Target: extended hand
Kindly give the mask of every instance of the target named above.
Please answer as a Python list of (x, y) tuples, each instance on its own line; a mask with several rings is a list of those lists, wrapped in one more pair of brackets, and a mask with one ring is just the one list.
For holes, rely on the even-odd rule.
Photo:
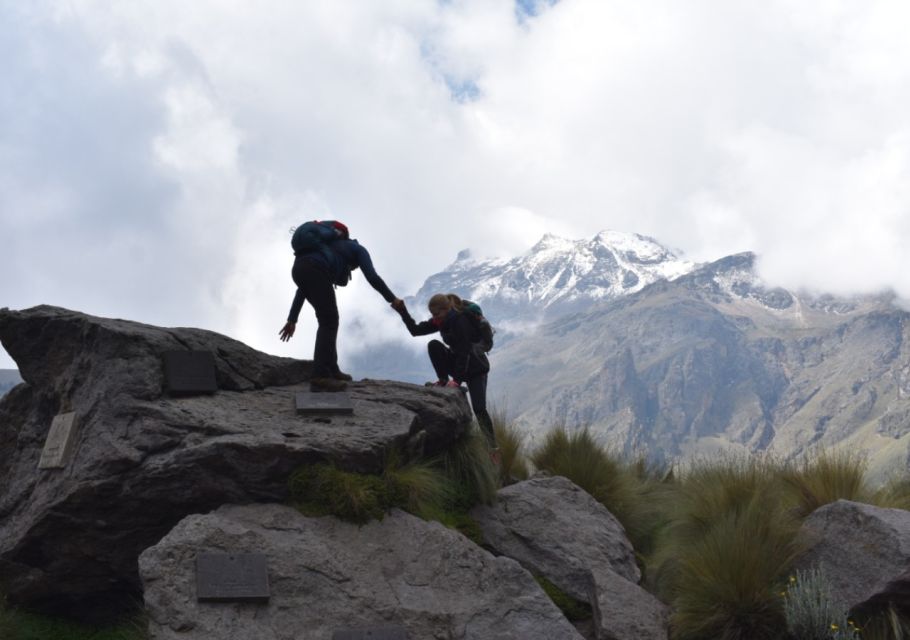
[(279, 332), (281, 342), (282, 341), (287, 341), (294, 335), (296, 324), (291, 322), (287, 322)]
[(403, 300), (397, 298), (392, 301), (390, 306), (395, 310), (400, 312), (406, 309), (405, 304)]

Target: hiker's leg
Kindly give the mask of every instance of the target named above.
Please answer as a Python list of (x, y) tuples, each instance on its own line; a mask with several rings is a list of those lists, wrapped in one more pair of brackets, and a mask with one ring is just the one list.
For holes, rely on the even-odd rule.
[(486, 401), (487, 374), (482, 374), (468, 380), (467, 383), (472, 408), (482, 431), (484, 434), (491, 448), (496, 448), (496, 440), (491, 418), (487, 410)]
[(314, 308), (318, 324), (313, 355), (314, 365), (313, 377), (319, 378), (326, 377), (332, 377), (337, 367), (337, 359), (336, 342), (339, 324), (339, 316), (334, 288), (328, 276), (316, 267), (305, 271), (303, 279), (306, 285), (306, 298)]
[(433, 367), (439, 381), (447, 381), (453, 368), (453, 359), (450, 349), (438, 340), (431, 340), (428, 344), (428, 352)]

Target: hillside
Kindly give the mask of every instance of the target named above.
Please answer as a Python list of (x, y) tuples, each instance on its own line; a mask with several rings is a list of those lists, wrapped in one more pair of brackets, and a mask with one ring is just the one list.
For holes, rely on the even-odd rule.
[(13, 387), (22, 381), (20, 376), (18, 370), (0, 369), (0, 398), (4, 395)]

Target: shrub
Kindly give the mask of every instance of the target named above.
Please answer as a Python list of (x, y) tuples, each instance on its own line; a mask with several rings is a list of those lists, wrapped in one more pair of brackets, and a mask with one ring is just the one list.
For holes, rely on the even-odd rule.
[(786, 466), (781, 472), (781, 477), (795, 500), (799, 514), (804, 517), (823, 505), (842, 499), (863, 502), (873, 502), (874, 495), (868, 490), (865, 482), (867, 466), (866, 459), (850, 451), (821, 451), (812, 456), (805, 456), (800, 462)]
[(845, 606), (832, 602), (829, 584), (820, 569), (814, 569), (809, 571), (799, 571), (791, 578), (784, 596), (784, 609), (788, 629), (796, 640), (852, 640), (860, 636), (852, 622), (847, 618)]
[(476, 425), (467, 434), (431, 463), (440, 468), (455, 489), (455, 506), (467, 511), (477, 503), (492, 504), (499, 486), (497, 470), (490, 457), (490, 450), (486, 439)]

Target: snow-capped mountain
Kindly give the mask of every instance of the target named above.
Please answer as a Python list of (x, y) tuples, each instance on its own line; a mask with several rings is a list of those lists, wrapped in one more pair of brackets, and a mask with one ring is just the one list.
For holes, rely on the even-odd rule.
[[(499, 333), (491, 358), (489, 399), (507, 410), (533, 439), (557, 424), (589, 426), (602, 438), (625, 449), (668, 459), (725, 452), (770, 451), (787, 457), (818, 447), (846, 447), (867, 453), (872, 468), (883, 471), (910, 460), (910, 315), (896, 306), (891, 293), (847, 298), (788, 290), (763, 282), (756, 271), (756, 255), (744, 252), (699, 265), (684, 260), (654, 240), (634, 234), (604, 232), (589, 240), (572, 241), (548, 235), (521, 257), (474, 261), (465, 251), (448, 269), (428, 279), (411, 301), (422, 305), (433, 292), (453, 292), (479, 302)], [(422, 381), (433, 375), (425, 354), (392, 343), (374, 346), (351, 363), (354, 374)]]
[(522, 256), (475, 261), (468, 250), (462, 251), (454, 262), (443, 271), (428, 278), (412, 300), (421, 305), (433, 294), (441, 292), (454, 292), (481, 304), (486, 314), (501, 324), (520, 319), (527, 321), (579, 310), (591, 304), (633, 293), (660, 279), (673, 279), (691, 271), (695, 266), (652, 238), (637, 234), (614, 231), (603, 231), (591, 239), (571, 240), (548, 234)]

